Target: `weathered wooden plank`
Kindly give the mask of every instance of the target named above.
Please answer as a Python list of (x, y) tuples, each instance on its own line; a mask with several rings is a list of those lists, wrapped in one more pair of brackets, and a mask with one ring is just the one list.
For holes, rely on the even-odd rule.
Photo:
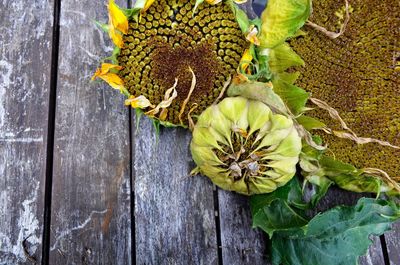
[(385, 240), (387, 245), (388, 255), (389, 255), (390, 265), (396, 265), (400, 264), (400, 222), (396, 222), (392, 227), (391, 231), (386, 233), (385, 236)]
[(131, 264), (131, 238), (129, 164), (130, 157), (129, 142), (129, 112), (123, 105), (123, 96), (104, 84), (89, 84), (90, 78), (102, 57), (108, 56), (111, 52), (111, 45), (106, 34), (94, 26), (93, 19), (107, 21), (107, 9), (104, 1), (63, 1), (61, 7), (58, 87), (55, 138), (52, 207), (52, 216), (50, 254), (50, 264)]
[[(2, 0), (0, 6), (0, 152), (0, 264), (25, 264), (29, 262), (28, 254), (40, 262), (41, 256), (41, 243), (44, 197), (45, 165), (47, 125), (50, 79), (53, 9), (53, 1), (14, 1)], [(22, 245), (25, 239), (26, 254)]]
[(381, 242), (379, 237), (374, 236), (370, 239), (373, 240), (373, 243), (369, 248), (365, 256), (360, 257), (359, 262), (360, 265), (385, 265), (382, 249)]
[(194, 166), (191, 160), (189, 149), (190, 133), (183, 129), (162, 128), (158, 141), (152, 123), (146, 117), (140, 121), (140, 130), (134, 134), (134, 164), (135, 216), (136, 264), (218, 264), (216, 233), (212, 184), (209, 180), (203, 177), (189, 177), (189, 172)]
[(261, 230), (257, 229), (252, 229), (252, 222), (249, 202), (249, 198), (235, 193), (222, 190), (218, 190), (220, 224), (222, 251), (222, 256), (223, 264), (239, 265), (244, 264), (271, 264), (269, 261), (268, 252), (266, 248), (267, 244), (267, 238)]

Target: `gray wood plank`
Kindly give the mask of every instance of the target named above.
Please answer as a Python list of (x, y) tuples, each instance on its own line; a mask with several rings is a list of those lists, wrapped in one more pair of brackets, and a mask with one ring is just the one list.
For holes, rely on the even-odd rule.
[(386, 233), (385, 235), (385, 239), (387, 246), (388, 253), (390, 262), (390, 265), (399, 265), (400, 263), (400, 222), (398, 221), (392, 226), (392, 230), (391, 231)]
[[(26, 264), (31, 263), (28, 259), (40, 261), (41, 255), (44, 194), (48, 102), (49, 98), (52, 28), (53, 14), (52, 10), (53, 1), (14, 1), (2, 0), (0, 6), (0, 171), (0, 264)], [(27, 247), (24, 254), (23, 241)]]
[(51, 238), (50, 249), (50, 264), (131, 264), (131, 236), (129, 162), (130, 158), (129, 141), (129, 111), (123, 105), (124, 97), (104, 83), (89, 84), (90, 78), (101, 59), (111, 54), (111, 43), (107, 35), (94, 26), (93, 19), (108, 21), (107, 9), (104, 1), (86, 1), (63, 1), (61, 6), (60, 31), (59, 66), (54, 159)]
[(266, 248), (267, 244), (267, 238), (261, 230), (257, 229), (252, 229), (252, 222), (249, 202), (249, 198), (235, 193), (222, 190), (218, 190), (219, 206), (220, 224), (222, 251), (222, 256), (223, 264), (239, 265), (252, 264), (271, 264), (268, 256), (268, 252)]
[(212, 183), (204, 177), (189, 177), (189, 172), (194, 166), (190, 154), (189, 147), (190, 135), (189, 131), (182, 129), (162, 128), (158, 141), (153, 127), (149, 119), (143, 118), (140, 123), (140, 130), (134, 134), (134, 164), (135, 216), (136, 260), (137, 264), (218, 264)]

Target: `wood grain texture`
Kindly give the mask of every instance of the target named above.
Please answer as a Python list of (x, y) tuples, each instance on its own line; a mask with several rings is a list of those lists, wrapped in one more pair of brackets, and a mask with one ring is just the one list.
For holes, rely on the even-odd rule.
[(385, 239), (387, 246), (388, 253), (390, 262), (390, 265), (399, 265), (400, 263), (400, 222), (396, 222), (392, 227), (391, 231), (386, 233), (385, 235)]
[(26, 264), (30, 263), (23, 249), (22, 243), (25, 239), (26, 251), (39, 262), (41, 257), (41, 243), (44, 197), (45, 166), (48, 107), (49, 95), (53, 13), (52, 12), (52, 1), (15, 1), (1, 0), (0, 5), (0, 169), (0, 264)]
[(50, 256), (50, 264), (131, 264), (131, 235), (129, 162), (130, 158), (129, 143), (129, 112), (123, 105), (124, 97), (104, 83), (90, 83), (90, 78), (101, 59), (111, 54), (111, 45), (107, 34), (95, 27), (93, 20), (108, 21), (107, 9), (104, 1), (87, 1), (63, 1), (61, 6), (59, 62), (54, 160), (51, 231)]
[(252, 223), (249, 198), (235, 193), (222, 190), (218, 190), (219, 205), (220, 225), (222, 249), (222, 256), (223, 264), (239, 265), (252, 264), (271, 264), (269, 261), (268, 252), (266, 248), (267, 244), (267, 238), (261, 230), (257, 229), (252, 229)]
[(133, 167), (135, 200), (135, 215), (136, 259), (137, 264), (206, 264), (218, 264), (216, 233), (212, 184), (208, 179), (200, 176), (189, 177), (189, 173), (194, 166), (191, 160), (189, 148), (190, 135), (189, 131), (182, 129), (162, 128), (158, 141), (153, 127), (149, 119), (141, 118), (139, 131), (134, 134), (134, 163)]

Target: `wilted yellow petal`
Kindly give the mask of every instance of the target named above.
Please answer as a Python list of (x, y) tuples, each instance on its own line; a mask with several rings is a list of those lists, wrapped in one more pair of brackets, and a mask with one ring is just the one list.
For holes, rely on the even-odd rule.
[(135, 97), (131, 95), (128, 99), (125, 100), (125, 105), (129, 105), (133, 107), (134, 108), (139, 108), (141, 109), (149, 107), (155, 107), (151, 103), (145, 96), (141, 95), (137, 97)]
[(122, 66), (110, 64), (108, 63), (103, 63), (100, 69), (97, 69), (95, 73), (92, 78), (92, 80), (97, 79), (95, 78), (100, 78), (106, 82), (112, 87), (121, 91), (122, 93), (125, 89), (123, 84), (123, 80), (116, 74), (110, 72), (110, 70), (121, 70)]
[(120, 70), (124, 67), (117, 65), (115, 65), (107, 63), (103, 63), (101, 66), (101, 68), (96, 70), (95, 74), (93, 75), (92, 80), (93, 80), (97, 77), (99, 77), (108, 73), (109, 73), (109, 71), (113, 69), (118, 70)]
[(212, 5), (214, 5), (219, 3), (223, 0), (206, 0), (206, 2)]
[(117, 70), (121, 70), (123, 67), (121, 66), (108, 63), (102, 63), (101, 68), (96, 70), (95, 74), (93, 75), (92, 80), (103, 75), (105, 75), (111, 71), (109, 70), (113, 70), (113, 69)]
[(249, 28), (248, 33), (247, 31), (246, 39), (252, 43), (258, 46), (260, 45), (260, 42), (257, 36), (258, 34), (258, 28), (253, 25), (252, 24)]
[(115, 89), (122, 91), (124, 87), (123, 82), (123, 81), (117, 74), (111, 73), (107, 73), (107, 74), (99, 76), (99, 78), (103, 79), (106, 82), (112, 87)]
[(120, 31), (124, 34), (127, 34), (128, 30), (128, 20), (127, 18), (120, 8), (115, 4), (114, 0), (110, 0), (108, 5), (110, 22), (112, 27)]
[(124, 45), (123, 38), (122, 34), (115, 30), (113, 26), (111, 25), (110, 24), (109, 31), (109, 35), (113, 42), (117, 47), (122, 48)]
[(251, 54), (249, 49), (246, 49), (240, 61), (240, 73), (245, 73), (249, 72), (247, 70), (253, 58), (253, 56)]

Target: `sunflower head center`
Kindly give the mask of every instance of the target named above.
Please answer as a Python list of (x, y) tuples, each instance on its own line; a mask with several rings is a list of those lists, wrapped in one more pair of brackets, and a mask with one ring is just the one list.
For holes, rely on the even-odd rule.
[(193, 99), (198, 99), (203, 96), (207, 95), (208, 91), (213, 88), (215, 77), (216, 79), (218, 73), (222, 70), (218, 62), (216, 54), (212, 52), (210, 46), (204, 43), (196, 44), (189, 48), (179, 46), (173, 47), (167, 43), (159, 43), (151, 56), (151, 58), (154, 63), (154, 68), (151, 74), (151, 78), (153, 79), (164, 87), (171, 87), (174, 83), (176, 77), (178, 80), (178, 84), (176, 88), (178, 93), (178, 100), (183, 101), (186, 97), (191, 86), (193, 76), (189, 70), (192, 69), (196, 77), (196, 87), (193, 91)]

